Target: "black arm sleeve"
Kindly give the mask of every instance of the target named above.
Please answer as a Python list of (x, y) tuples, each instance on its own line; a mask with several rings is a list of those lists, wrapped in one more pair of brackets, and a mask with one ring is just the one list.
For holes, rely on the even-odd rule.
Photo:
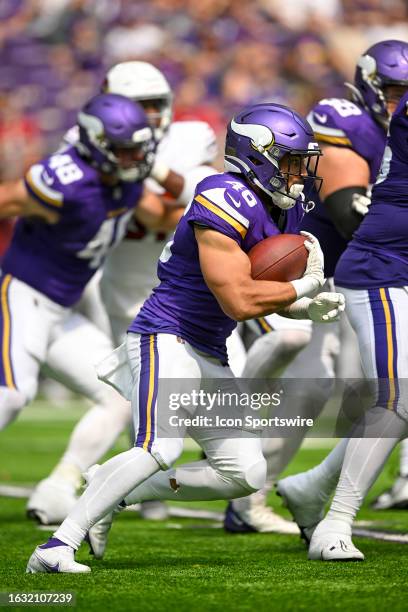
[(328, 196), (324, 201), (325, 208), (330, 219), (343, 238), (347, 240), (351, 240), (353, 234), (359, 226), (364, 217), (352, 209), (352, 195), (357, 193), (362, 195), (366, 195), (367, 187), (360, 186), (343, 188), (337, 191)]

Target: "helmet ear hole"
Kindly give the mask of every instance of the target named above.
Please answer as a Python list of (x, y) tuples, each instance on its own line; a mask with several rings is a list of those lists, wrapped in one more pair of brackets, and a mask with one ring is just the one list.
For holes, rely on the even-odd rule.
[(253, 165), (257, 166), (261, 166), (262, 164), (262, 162), (260, 160), (253, 156), (249, 155), (248, 158), (253, 164)]
[(225, 154), (231, 156), (236, 156), (236, 151), (235, 147), (229, 146), (227, 143), (225, 149)]

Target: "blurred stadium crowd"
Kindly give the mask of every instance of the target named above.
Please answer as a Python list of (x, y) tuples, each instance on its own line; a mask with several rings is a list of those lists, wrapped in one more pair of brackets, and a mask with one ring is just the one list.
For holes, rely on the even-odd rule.
[(63, 132), (74, 123), (77, 109), (99, 89), (105, 70), (114, 63), (130, 59), (143, 59), (153, 63), (166, 74), (175, 92), (175, 118), (200, 118), (209, 122), (222, 138), (225, 122), (239, 106), (267, 99), (288, 104), (304, 114), (317, 99), (327, 96), (343, 96), (343, 80), (351, 79), (356, 56), (373, 43), (385, 38), (408, 39), (408, 3), (404, 0), (199, 0), (45, 0), (3, 0), (0, 7), (0, 179), (18, 178), (27, 166), (57, 145)]

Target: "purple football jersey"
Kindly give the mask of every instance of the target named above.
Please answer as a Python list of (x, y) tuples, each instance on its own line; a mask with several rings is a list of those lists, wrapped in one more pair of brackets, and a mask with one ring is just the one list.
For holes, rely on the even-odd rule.
[(235, 321), (227, 316), (204, 281), (199, 262), (198, 246), (194, 234), (194, 225), (204, 226), (220, 232), (236, 241), (246, 253), (258, 242), (269, 236), (285, 233), (297, 233), (303, 213), (302, 207), (298, 205), (286, 212), (276, 210), (279, 217), (275, 222), (263, 203), (238, 174), (225, 173), (207, 177), (197, 185), (194, 198), (178, 225), (173, 240), (167, 244), (159, 260), (158, 275), (160, 283), (146, 301), (128, 331), (139, 333), (153, 333), (158, 332), (174, 334), (186, 340), (194, 347), (227, 363), (226, 340), (236, 325)]
[(377, 181), (372, 190), (372, 203), (368, 212), (340, 260), (336, 269), (335, 280), (338, 285), (349, 288), (364, 289), (408, 286), (408, 94), (405, 94), (391, 120), (389, 135)]
[(3, 259), (2, 273), (12, 275), (36, 289), (60, 305), (71, 306), (78, 301), (86, 285), (103, 261), (107, 253), (123, 236), (129, 219), (142, 191), (141, 183), (120, 182), (114, 188), (103, 183), (98, 172), (81, 158), (74, 147), (69, 147), (32, 166), (25, 177), (25, 183), (30, 196), (45, 207), (58, 213), (59, 218), (56, 224), (49, 224), (37, 219), (22, 218), (17, 222), (11, 244)]
[[(316, 139), (320, 142), (342, 147), (350, 148), (367, 161), (370, 169), (370, 182), (374, 183), (380, 166), (386, 139), (386, 132), (372, 117), (365, 109), (346, 99), (333, 98), (321, 100), (308, 115), (308, 120), (314, 130)], [(309, 231), (318, 238), (325, 256), (325, 275), (329, 277), (333, 276), (335, 268), (340, 257), (347, 245), (347, 241), (340, 235), (328, 216), (323, 203), (316, 194), (314, 199), (316, 206), (303, 220), (302, 229)]]

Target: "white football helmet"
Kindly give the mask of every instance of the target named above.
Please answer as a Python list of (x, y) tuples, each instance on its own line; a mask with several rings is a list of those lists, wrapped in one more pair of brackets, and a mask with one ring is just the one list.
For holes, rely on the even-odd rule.
[[(148, 112), (148, 118), (152, 121), (156, 140), (160, 141), (171, 122), (172, 118), (172, 104), (173, 96), (168, 82), (162, 73), (152, 64), (140, 61), (126, 61), (118, 64), (114, 66), (107, 72), (103, 88), (104, 92), (109, 93), (120, 94), (138, 102), (143, 106), (143, 102), (151, 101), (157, 103), (157, 113)], [(157, 126), (157, 119), (160, 119)]]

